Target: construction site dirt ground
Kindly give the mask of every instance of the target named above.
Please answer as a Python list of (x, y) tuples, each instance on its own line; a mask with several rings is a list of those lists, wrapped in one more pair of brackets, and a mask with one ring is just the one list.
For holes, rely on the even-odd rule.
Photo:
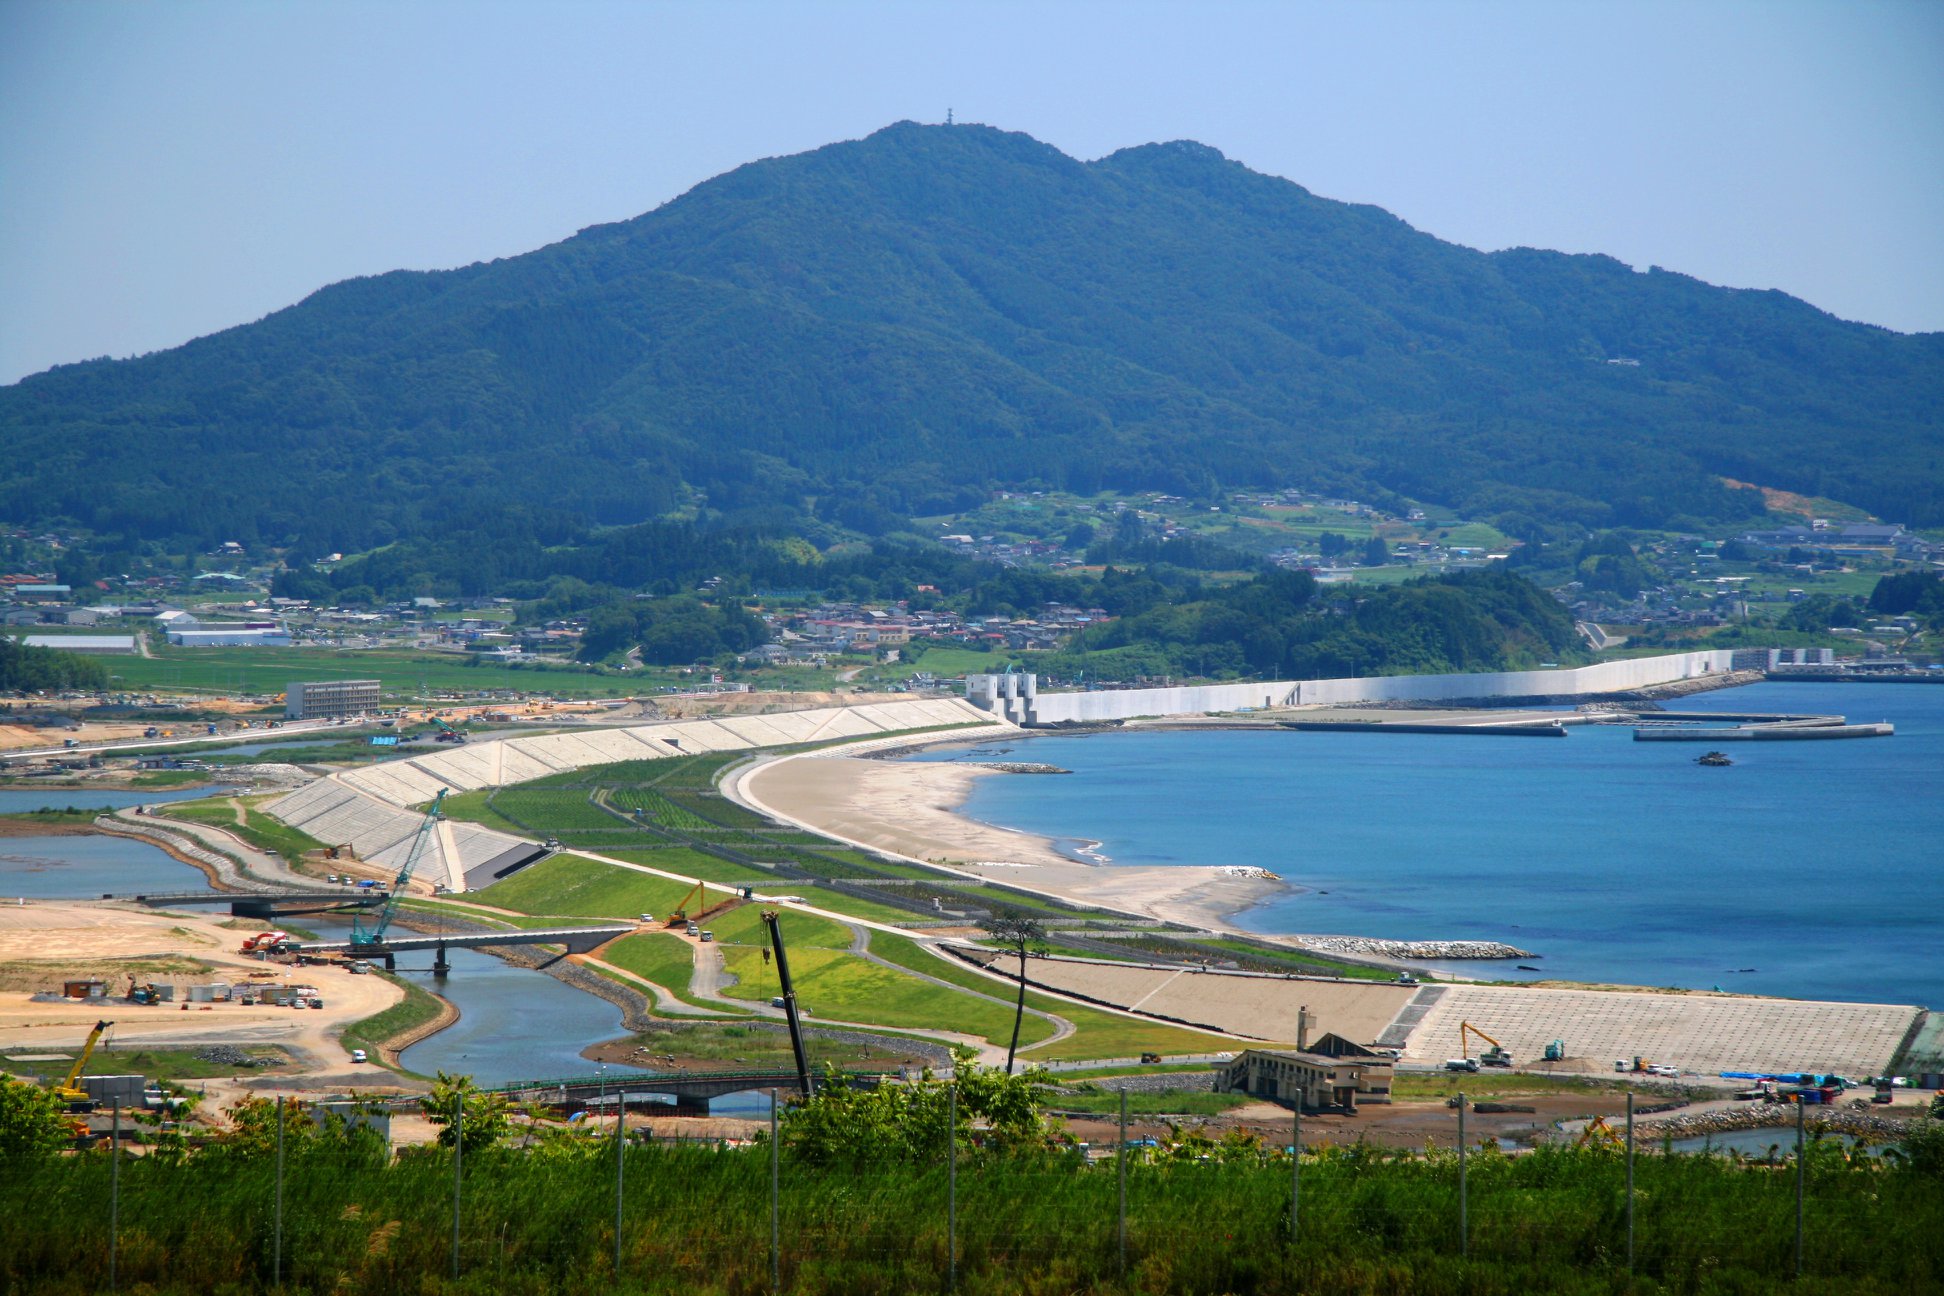
[[(1356, 1115), (1306, 1113), (1302, 1122), (1303, 1145), (1308, 1149), (1327, 1144), (1346, 1146), (1361, 1142), (1397, 1149), (1454, 1148), (1457, 1143), (1457, 1113), (1438, 1098), (1360, 1107)], [(1625, 1112), (1625, 1097), (1617, 1092), (1519, 1097), (1516, 1102), (1536, 1109), (1529, 1113), (1466, 1113), (1467, 1142), (1500, 1137), (1522, 1142), (1524, 1136), (1549, 1130), (1558, 1122), (1603, 1115), (1611, 1121)], [(1129, 1117), (1130, 1138), (1166, 1138), (1172, 1125), (1181, 1129), (1198, 1128), (1214, 1139), (1235, 1128), (1256, 1132), (1272, 1147), (1288, 1147), (1292, 1131), (1292, 1110), (1286, 1106), (1260, 1101), (1214, 1117), (1185, 1117), (1174, 1120)], [(1110, 1145), (1118, 1138), (1118, 1118), (1069, 1117), (1066, 1128), (1075, 1138), (1095, 1146)]]
[[(325, 964), (297, 967), (259, 961), (238, 951), (246, 932), (227, 926), (229, 915), (160, 911), (109, 902), (32, 902), (0, 906), (0, 974), (0, 1054), (77, 1051), (96, 1020), (113, 1020), (112, 1042), (123, 1047), (276, 1044), (290, 1051), (310, 1088), (392, 1077), (352, 1063), (337, 1038), (345, 1027), (398, 1003), (404, 991), (382, 977), (351, 974), (342, 967)], [(316, 986), (325, 1007), (304, 1010), (232, 1003), (185, 1003), (183, 986), (211, 982)], [(36, 990), (57, 991), (69, 977), (112, 973), (107, 1000), (36, 1001)], [(139, 1006), (121, 997), (131, 973), (139, 980), (177, 985), (177, 1002)], [(191, 961), (206, 967), (196, 971), (181, 970)]]

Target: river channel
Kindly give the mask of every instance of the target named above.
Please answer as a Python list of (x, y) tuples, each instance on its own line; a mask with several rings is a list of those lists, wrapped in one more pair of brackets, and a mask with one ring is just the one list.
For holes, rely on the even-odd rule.
[(0, 814), (16, 814), (48, 809), (85, 809), (108, 810), (225, 795), (237, 791), (234, 787), (218, 785), (149, 790), (111, 790), (86, 787), (56, 787), (0, 790)]

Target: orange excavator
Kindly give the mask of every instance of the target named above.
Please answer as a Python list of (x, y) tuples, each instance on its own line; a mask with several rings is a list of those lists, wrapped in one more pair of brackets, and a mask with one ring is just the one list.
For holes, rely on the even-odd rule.
[(1483, 1066), (1508, 1068), (1513, 1065), (1513, 1057), (1497, 1040), (1465, 1021), (1461, 1021), (1461, 1055), (1470, 1056), (1469, 1037), (1474, 1035), (1491, 1046), (1479, 1055), (1479, 1061)]
[[(699, 923), (717, 914), (739, 906), (746, 897), (732, 893), (711, 905), (708, 901), (707, 884), (699, 881), (682, 899), (673, 910), (665, 926), (671, 928), (680, 927), (690, 923)], [(691, 904), (701, 906), (694, 913), (690, 913)]]

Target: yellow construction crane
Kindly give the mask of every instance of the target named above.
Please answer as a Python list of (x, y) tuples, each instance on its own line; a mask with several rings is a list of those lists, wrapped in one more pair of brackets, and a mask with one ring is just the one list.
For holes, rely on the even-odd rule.
[(1513, 1064), (1512, 1055), (1494, 1038), (1466, 1021), (1461, 1021), (1461, 1055), (1470, 1056), (1469, 1036), (1475, 1035), (1492, 1047), (1480, 1053), (1480, 1063), (1486, 1066), (1509, 1067)]
[(65, 1078), (53, 1091), (72, 1108), (79, 1107), (84, 1109), (90, 1102), (88, 1093), (78, 1086), (78, 1081), (102, 1035), (114, 1024), (110, 1021), (98, 1021), (89, 1034), (79, 1055)]

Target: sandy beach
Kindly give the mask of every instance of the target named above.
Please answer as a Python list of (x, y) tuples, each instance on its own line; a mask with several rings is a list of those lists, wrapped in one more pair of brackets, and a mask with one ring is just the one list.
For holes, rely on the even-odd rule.
[(876, 760), (833, 755), (793, 757), (764, 763), (741, 775), (727, 791), (758, 809), (852, 843), (1082, 904), (1217, 930), (1231, 930), (1223, 919), (1258, 903), (1284, 885), (1267, 879), (1244, 877), (1216, 868), (1102, 865), (1067, 858), (1050, 839), (978, 822), (960, 813), (975, 780), (990, 777), (1033, 777), (962, 764)]

